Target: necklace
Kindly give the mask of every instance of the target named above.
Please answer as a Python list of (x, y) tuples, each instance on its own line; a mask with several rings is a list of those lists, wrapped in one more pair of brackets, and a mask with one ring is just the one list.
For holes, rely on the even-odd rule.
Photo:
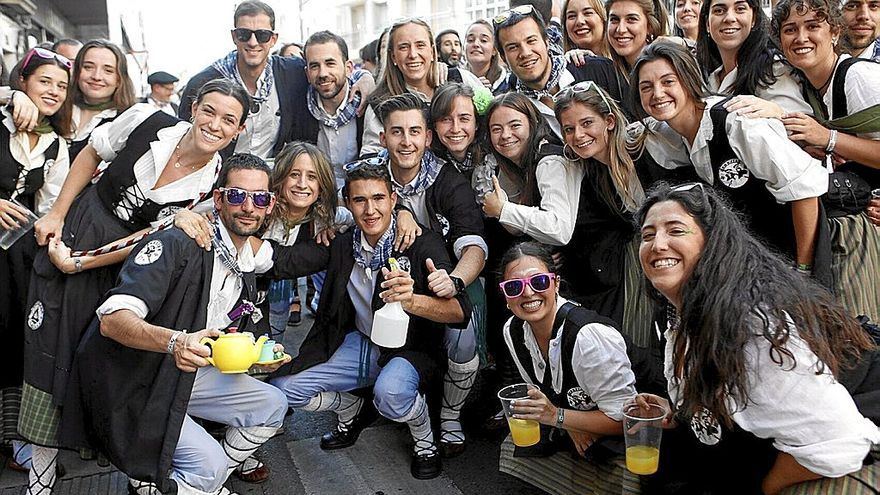
[[(186, 166), (181, 164), (180, 143), (178, 143), (175, 149), (175, 159), (174, 168), (178, 169)], [(196, 164), (193, 164), (188, 166), (194, 172)]]
[(820, 94), (824, 94), (824, 92), (831, 81), (833, 77), (835, 72), (835, 68), (837, 67), (837, 61), (840, 55), (836, 56), (830, 73), (825, 82), (817, 90)]

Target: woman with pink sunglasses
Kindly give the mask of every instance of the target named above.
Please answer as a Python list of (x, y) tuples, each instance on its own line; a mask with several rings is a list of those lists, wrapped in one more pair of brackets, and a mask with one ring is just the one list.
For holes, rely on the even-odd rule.
[(529, 391), (529, 400), (517, 400), (514, 406), (515, 419), (535, 420), (542, 425), (540, 455), (549, 455), (559, 450), (568, 449), (582, 455), (598, 441), (605, 453), (622, 454), (622, 412), (624, 403), (636, 394), (636, 373), (640, 377), (640, 387), (657, 390), (664, 386), (659, 364), (659, 354), (654, 361), (653, 370), (654, 379), (647, 381), (650, 360), (647, 356), (633, 357), (641, 371), (635, 372), (628, 355), (627, 343), (614, 322), (559, 295), (560, 279), (549, 247), (535, 242), (524, 242), (511, 247), (502, 257), (499, 286), (513, 315), (504, 326), (503, 337), (522, 380), (538, 388)]

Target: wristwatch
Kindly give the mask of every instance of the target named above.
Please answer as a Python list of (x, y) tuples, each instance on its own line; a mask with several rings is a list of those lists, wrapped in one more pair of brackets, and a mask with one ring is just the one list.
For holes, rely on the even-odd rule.
[(453, 284), (456, 294), (462, 293), (466, 290), (466, 286), (464, 282), (461, 278), (454, 276), (449, 277)]
[(564, 418), (564, 411), (565, 411), (562, 407), (557, 408), (557, 409), (556, 428), (563, 428)]

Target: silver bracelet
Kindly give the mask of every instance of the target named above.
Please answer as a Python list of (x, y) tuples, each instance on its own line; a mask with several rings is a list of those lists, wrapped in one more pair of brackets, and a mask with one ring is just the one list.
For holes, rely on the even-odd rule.
[(564, 418), (564, 409), (560, 407), (557, 409), (556, 428), (563, 428)]
[(177, 340), (181, 335), (185, 333), (185, 331), (175, 331), (170, 338), (166, 349), (168, 354), (173, 354)]
[(82, 261), (80, 257), (75, 257), (73, 258), (75, 269), (75, 273), (79, 273), (82, 272), (83, 268)]
[(831, 153), (835, 150), (836, 143), (838, 136), (838, 130), (830, 130), (829, 141), (825, 149), (826, 153)]

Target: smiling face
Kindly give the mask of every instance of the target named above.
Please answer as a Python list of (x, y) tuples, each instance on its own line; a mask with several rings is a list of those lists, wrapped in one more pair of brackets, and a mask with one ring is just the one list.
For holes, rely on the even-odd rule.
[(83, 55), (77, 84), (87, 103), (96, 104), (107, 102), (112, 98), (120, 83), (120, 76), (117, 70), (117, 61), (114, 53), (110, 49), (99, 47), (91, 47)]
[(414, 109), (391, 112), (385, 119), (384, 129), (380, 134), (380, 144), (387, 149), (392, 172), (396, 180), (401, 183), (409, 183), (418, 173), (422, 158), (432, 139), (432, 133), (427, 127), (423, 112)]
[[(268, 59), (271, 51), (277, 41), (278, 33), (273, 33), (269, 40), (264, 43), (258, 43), (255, 33), (246, 41), (239, 41), (233, 32), (232, 37), (233, 41), (238, 51), (238, 64), (251, 69), (258, 69), (262, 68)], [(273, 31), (270, 17), (265, 14), (258, 14), (253, 16), (244, 15), (239, 17), (236, 21), (235, 28), (244, 28), (252, 30), (266, 30)]]
[(796, 9), (792, 9), (788, 18), (783, 21), (780, 27), (780, 44), (786, 58), (793, 65), (808, 74), (816, 70), (833, 69), (834, 59), (834, 45), (833, 40), (836, 36), (828, 22), (817, 18), (815, 11), (810, 10), (803, 14), (799, 14)]
[(394, 206), (397, 200), (396, 194), (389, 190), (388, 184), (384, 180), (376, 179), (365, 179), (363, 180), (355, 180), (348, 183), (348, 196), (346, 200), (346, 206), (351, 212), (355, 222), (362, 231), (369, 245), (374, 246), (390, 225)]
[(601, 46), (604, 39), (604, 26), (601, 18), (592, 5), (588, 0), (570, 0), (566, 8), (565, 17), (565, 25), (566, 33), (571, 42), (578, 48), (590, 50), (596, 53), (602, 53)]
[(504, 56), (509, 68), (526, 86), (537, 89), (543, 88), (549, 78), (551, 66), (547, 41), (542, 38), (540, 29), (536, 21), (530, 16), (513, 25), (498, 29), (497, 33)]
[(607, 37), (612, 50), (619, 56), (626, 60), (631, 67), (648, 42), (649, 28), (647, 14), (637, 3), (627, 0), (612, 3), (608, 13), (608, 26)]
[(694, 115), (695, 102), (687, 93), (671, 63), (665, 59), (659, 58), (642, 64), (638, 73), (638, 85), (641, 104), (646, 113), (657, 120), (667, 122), (676, 129), (680, 128), (677, 124), (681, 119), (685, 119)]
[(193, 127), (191, 131), (193, 135), (196, 148), (203, 153), (213, 153), (226, 147), (244, 126), (239, 123), (244, 110), (241, 104), (233, 97), (215, 92), (204, 94), (201, 102), (194, 102), (192, 107)]
[[(506, 298), (508, 306), (513, 314), (518, 318), (531, 323), (543, 320), (547, 318), (555, 318), (556, 310), (556, 302), (559, 280), (555, 277), (546, 291), (540, 292), (535, 292), (529, 284), (525, 284), (522, 295), (514, 298)], [(547, 273), (550, 269), (540, 260), (532, 256), (523, 256), (507, 264), (504, 269), (503, 280), (517, 279), (525, 279), (540, 273)]]
[(708, 6), (710, 10), (708, 15), (707, 28), (710, 36), (717, 46), (719, 51), (722, 55), (728, 54), (735, 55), (748, 37), (755, 22), (754, 12), (745, 0), (712, 0)]
[(460, 160), (464, 159), (468, 148), (474, 141), (476, 137), (476, 117), (474, 113), (474, 106), (472, 100), (465, 96), (457, 96), (453, 100), (449, 114), (434, 122), (436, 136), (440, 141), (453, 156)]
[(501, 105), (490, 115), (489, 124), (490, 141), (493, 147), (498, 153), (516, 164), (520, 164), (527, 150), (530, 131), (530, 124), (526, 115), (510, 107)]
[(69, 74), (66, 70), (54, 64), (43, 64), (35, 69), (29, 76), (20, 81), (23, 90), (35, 105), (42, 116), (51, 116), (58, 112), (67, 97)]
[(702, 4), (702, 0), (677, 0), (675, 7), (675, 22), (677, 26), (682, 29), (686, 37), (692, 40), (696, 40), (699, 26), (699, 17)]
[(348, 78), (351, 74), (351, 63), (343, 59), (340, 47), (334, 42), (309, 44), (306, 53), (308, 81), (315, 89), (323, 100), (333, 100), (340, 96), (348, 83)]
[(468, 62), (472, 64), (488, 64), (491, 60), (492, 55), (495, 53), (494, 42), (494, 34), (490, 28), (483, 24), (472, 24), (466, 34), (466, 46), (465, 48)]
[(610, 115), (603, 117), (591, 107), (582, 103), (574, 103), (568, 108), (562, 111), (560, 115), (560, 123), (565, 143), (581, 158), (585, 159), (594, 157), (603, 163), (607, 163), (609, 152), (608, 146), (609, 132), (615, 125), (614, 117)]
[[(224, 225), (232, 236), (236, 236), (242, 239), (257, 232), (262, 225), (266, 217), (270, 214), (275, 202), (274, 197), (267, 208), (259, 208), (254, 205), (252, 197), (248, 196), (241, 205), (233, 205), (226, 201), (224, 193), (214, 190), (214, 204)], [(238, 188), (249, 192), (268, 191), (269, 187), (269, 176), (265, 171), (250, 169), (239, 169), (228, 172), (225, 188)]]
[(309, 153), (301, 153), (294, 161), (290, 168), (288, 176), (284, 179), (281, 189), (281, 196), (279, 200), (285, 203), (288, 211), (300, 218), (304, 215), (313, 204), (318, 201), (321, 192), (317, 169)]
[(406, 83), (416, 88), (427, 84), (429, 72), (434, 62), (434, 55), (432, 42), (429, 31), (421, 24), (409, 23), (396, 28), (390, 37), (391, 49), (391, 58), (390, 62), (400, 70)]
[(646, 215), (641, 231), (641, 243), (639, 249), (640, 263), (647, 278), (655, 288), (677, 307), (681, 307), (681, 290), (691, 276), (705, 246), (705, 235), (695, 219), (676, 201), (662, 201), (652, 206)]
[(848, 43), (854, 50), (862, 51), (875, 40), (880, 37), (880, 0), (847, 0), (843, 6), (843, 18), (845, 26), (844, 35)]

